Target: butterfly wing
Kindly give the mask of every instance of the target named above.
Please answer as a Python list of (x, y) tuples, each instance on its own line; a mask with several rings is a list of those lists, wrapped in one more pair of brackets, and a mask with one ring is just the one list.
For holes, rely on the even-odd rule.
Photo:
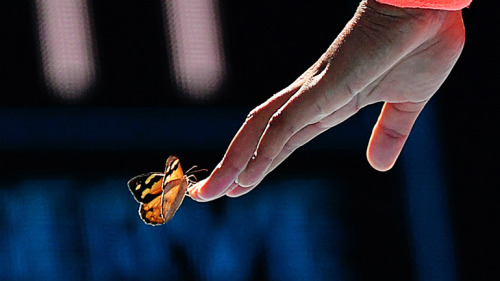
[(162, 185), (164, 174), (155, 172), (151, 172), (153, 173), (148, 173), (139, 175), (135, 177), (128, 181), (128, 185), (129, 189), (138, 203), (148, 203), (158, 196), (162, 191)]
[(163, 224), (166, 222), (163, 218), (161, 212), (162, 208), (161, 207), (161, 193), (160, 195), (154, 198), (150, 203), (146, 204), (141, 204), (141, 205), (138, 212), (141, 218), (146, 224), (155, 225)]
[(164, 174), (160, 173), (146, 173), (133, 178), (128, 182), (128, 186), (136, 201), (140, 203), (139, 212), (140, 217), (145, 223), (154, 225), (166, 223), (161, 214), (162, 210), (162, 204), (163, 184)]
[(162, 201), (161, 203), (162, 207), (162, 215), (165, 222), (169, 221), (174, 215), (182, 203), (187, 191), (188, 185), (187, 179), (185, 178), (180, 162), (178, 158), (174, 156), (170, 156), (167, 160), (164, 177), (163, 184), (164, 182)]

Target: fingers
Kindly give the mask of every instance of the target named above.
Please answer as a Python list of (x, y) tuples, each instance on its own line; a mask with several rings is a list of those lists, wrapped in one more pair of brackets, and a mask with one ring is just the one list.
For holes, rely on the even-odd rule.
[(426, 103), (426, 101), (417, 103), (386, 103), (383, 108), (378, 120), (373, 130), (367, 149), (367, 158), (372, 167), (380, 171), (386, 171), (391, 169), (398, 157), (411, 130), (413, 125)]
[(353, 98), (348, 104), (319, 121), (305, 127), (290, 138), (278, 155), (276, 157), (266, 173), (267, 174), (270, 172), (290, 155), (294, 151), (327, 130), (338, 125), (352, 116), (359, 111), (357, 104), (356, 98)]
[[(425, 103), (408, 103), (412, 100), (423, 101), (422, 95), (416, 98), (411, 95), (401, 95), (401, 93), (418, 91), (428, 93), (420, 83), (401, 89), (399, 81), (407, 81), (414, 71), (419, 52), (408, 58), (412, 50), (427, 40), (427, 32), (400, 32), (404, 30), (418, 29), (412, 16), (403, 21), (404, 13), (398, 17), (382, 15), (375, 10), (365, 7), (368, 2), (363, 1), (356, 15), (348, 24), (316, 65), (286, 90), (276, 95), (253, 111), (236, 135), (228, 149), (224, 158), (212, 173), (208, 179), (198, 184), (190, 192), (193, 198), (200, 200), (211, 200), (226, 194), (230, 196), (237, 196), (247, 192), (261, 181), (267, 173), (273, 169), (293, 151), (328, 128), (341, 122), (356, 112), (361, 106), (380, 101), (398, 101), (403, 103), (387, 103), (373, 131), (367, 152), (368, 159), (375, 169), (386, 170), (392, 167), (401, 150), (414, 122)], [(375, 94), (388, 92), (383, 89), (398, 93), (396, 97)], [(416, 76), (415, 81), (429, 81), (426, 75)], [(408, 60), (409, 64), (400, 64), (403, 59)], [(420, 69), (423, 74), (427, 73), (425, 67)], [(441, 84), (436, 82), (432, 87)]]
[(243, 195), (247, 193), (259, 183), (263, 178), (263, 177), (271, 172), (280, 164), (292, 153), (297, 149), (328, 129), (341, 123), (353, 115), (359, 110), (357, 107), (356, 100), (352, 99), (351, 101), (340, 109), (329, 115), (316, 123), (308, 125), (292, 136), (287, 142), (278, 154), (258, 181), (250, 186), (237, 188), (226, 194), (231, 197), (235, 197)]
[(294, 84), (275, 95), (263, 104), (255, 109), (251, 112), (242, 126), (233, 139), (223, 159), (207, 179), (196, 184), (189, 192), (192, 198), (199, 201), (206, 201), (215, 199), (223, 195), (230, 190), (236, 187), (235, 181), (239, 174), (244, 170), (254, 153), (260, 138), (270, 118), (300, 87), (299, 82)]
[(233, 139), (223, 159), (207, 179), (196, 184), (189, 191), (190, 195), (194, 200), (201, 201), (206, 201), (213, 200), (225, 194), (234, 189), (241, 190), (240, 186), (235, 182), (240, 173), (246, 168), (248, 162), (254, 154), (256, 148), (260, 138), (267, 125), (269, 120), (273, 114), (289, 100), (302, 86), (309, 77), (323, 67), (323, 62), (321, 61), (314, 65), (289, 86), (278, 93), (250, 113), (245, 122)]
[[(329, 61), (320, 73), (312, 78), (289, 100), (271, 118), (259, 142), (255, 156), (249, 161), (248, 165), (238, 178), (240, 185), (245, 186), (253, 186), (262, 179), (273, 164), (285, 146), (294, 135), (305, 127), (314, 123), (345, 106), (364, 89), (388, 72), (420, 42), (421, 38), (409, 40), (407, 33), (401, 33), (396, 27), (389, 32), (367, 28), (374, 25), (368, 18), (371, 14), (362, 15), (366, 9), (358, 9), (359, 16), (355, 16), (347, 25), (321, 59)], [(377, 100), (370, 100), (369, 94), (354, 102), (360, 102), (356, 107), (362, 107)], [(387, 36), (390, 40), (384, 40)]]
[[(328, 70), (327, 69), (309, 81), (271, 117), (259, 142), (255, 155), (251, 159), (245, 169), (238, 178), (240, 186), (254, 186), (263, 179), (266, 173), (271, 167), (275, 161), (281, 162), (283, 159), (276, 159), (288, 143), (289, 145), (288, 150), (292, 147), (300, 146), (329, 127), (322, 123), (318, 124), (317, 128), (313, 127), (298, 135), (295, 140), (289, 141), (298, 133), (308, 126), (317, 123), (327, 116), (348, 104), (353, 98), (352, 92), (345, 88), (341, 89), (335, 89), (336, 93), (328, 102), (326, 94), (334, 89), (332, 85), (328, 79), (323, 79), (324, 73)], [(299, 139), (304, 137), (304, 141)]]

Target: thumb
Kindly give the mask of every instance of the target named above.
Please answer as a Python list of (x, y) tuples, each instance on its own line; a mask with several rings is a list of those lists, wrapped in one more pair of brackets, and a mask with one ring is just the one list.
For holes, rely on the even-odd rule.
[(424, 107), (427, 101), (415, 103), (406, 102), (404, 103), (385, 103), (378, 120), (373, 130), (367, 149), (367, 158), (371, 166), (375, 169), (381, 171), (386, 171), (392, 168), (402, 149), (418, 116)]

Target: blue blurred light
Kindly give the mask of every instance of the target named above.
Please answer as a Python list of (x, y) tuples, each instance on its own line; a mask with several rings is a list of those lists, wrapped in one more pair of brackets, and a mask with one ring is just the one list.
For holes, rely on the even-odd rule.
[(438, 142), (437, 128), (433, 103), (431, 101), (419, 118), (413, 129), (412, 133), (405, 146), (402, 159), (404, 168), (405, 182), (404, 187), (407, 210), (407, 217), (416, 271), (417, 280), (435, 281), (446, 281), (457, 280), (451, 223), (449, 217), (448, 198), (443, 177), (442, 164), (442, 156)]
[(254, 280), (257, 273), (271, 279), (291, 280), (318, 279), (334, 276), (340, 281), (346, 269), (339, 264), (344, 250), (339, 241), (344, 232), (339, 221), (339, 213), (331, 212), (330, 204), (335, 201), (337, 185), (329, 181), (315, 180), (285, 180), (262, 185), (257, 197), (249, 195), (242, 199), (224, 200), (223, 215), (212, 212), (210, 204), (201, 204), (187, 199), (172, 221), (165, 226), (155, 227), (144, 225), (137, 215), (138, 205), (129, 193), (125, 178), (107, 178), (90, 180), (62, 179), (38, 179), (17, 181), (7, 189), (2, 189), (2, 226), (0, 242), (2, 246), (0, 272), (3, 280), (66, 280), (70, 279), (113, 280), (129, 280), (165, 278), (169, 280)]

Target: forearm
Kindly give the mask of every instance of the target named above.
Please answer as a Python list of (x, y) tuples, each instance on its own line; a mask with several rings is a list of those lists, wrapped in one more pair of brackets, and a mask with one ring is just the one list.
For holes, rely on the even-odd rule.
[(380, 3), (391, 5), (403, 8), (417, 8), (430, 9), (451, 10), (460, 10), (464, 8), (469, 6), (472, 0), (375, 0)]

